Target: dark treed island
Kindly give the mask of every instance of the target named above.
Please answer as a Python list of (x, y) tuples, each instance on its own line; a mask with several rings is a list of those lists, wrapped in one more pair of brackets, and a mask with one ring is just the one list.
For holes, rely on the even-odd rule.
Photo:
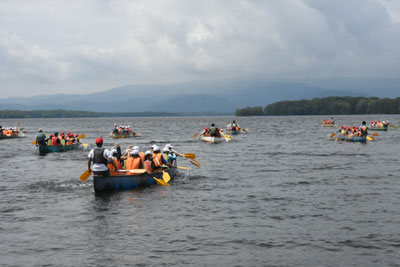
[(236, 110), (235, 114), (238, 116), (258, 116), (291, 115), (337, 115), (360, 114), (400, 114), (400, 97), (394, 99), (373, 97), (368, 98), (364, 97), (327, 97), (325, 98), (317, 98), (310, 100), (288, 101), (282, 101), (270, 104), (264, 108), (260, 106), (254, 107), (248, 107)]
[(60, 110), (33, 110), (29, 111), (13, 110), (0, 110), (0, 118), (74, 118), (97, 117), (162, 117), (185, 116), (207, 116), (228, 115), (232, 115), (231, 113), (211, 112), (150, 112), (96, 112), (84, 111), (64, 110), (58, 109)]

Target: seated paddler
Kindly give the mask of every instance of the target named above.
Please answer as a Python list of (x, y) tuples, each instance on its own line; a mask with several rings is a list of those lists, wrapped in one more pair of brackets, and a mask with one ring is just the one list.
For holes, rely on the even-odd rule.
[[(139, 155), (139, 151), (135, 149), (133, 149), (130, 153), (130, 155), (125, 162), (125, 168), (126, 170), (143, 169), (143, 163), (141, 158)], [(129, 172), (126, 174), (130, 174)]]
[(99, 136), (96, 140), (96, 148), (91, 150), (88, 155), (88, 170), (91, 171), (91, 165), (93, 161), (93, 175), (96, 176), (110, 176), (110, 172), (107, 166), (109, 162), (110, 163), (116, 168), (114, 169), (118, 169), (118, 167), (115, 163), (113, 159), (112, 154), (109, 150), (102, 147), (103, 143), (103, 139)]

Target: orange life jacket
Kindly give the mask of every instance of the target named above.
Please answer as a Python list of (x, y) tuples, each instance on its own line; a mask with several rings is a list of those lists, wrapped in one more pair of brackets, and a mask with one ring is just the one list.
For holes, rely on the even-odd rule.
[(57, 140), (59, 138), (55, 137), (52, 137), (51, 145), (53, 146), (57, 146), (58, 145)]
[(129, 157), (126, 161), (125, 165), (125, 169), (127, 170), (138, 169), (140, 168), (141, 158), (139, 157)]
[(143, 163), (145, 159), (145, 153), (143, 152), (139, 152), (139, 156), (141, 159)]
[[(108, 170), (109, 168), (110, 174), (111, 175), (119, 175), (119, 172), (117, 171), (112, 163), (108, 163), (107, 166)], [(117, 158), (116, 157), (113, 159), (118, 168), (118, 169), (122, 169), (122, 168)]]
[(160, 153), (154, 153), (153, 156), (153, 161), (156, 167), (157, 168), (162, 166), (162, 154)]

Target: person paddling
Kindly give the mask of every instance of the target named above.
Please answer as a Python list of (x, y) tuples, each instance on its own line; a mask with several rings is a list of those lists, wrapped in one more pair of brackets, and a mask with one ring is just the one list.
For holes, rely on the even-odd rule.
[(368, 134), (368, 127), (366, 125), (366, 121), (362, 121), (362, 126), (360, 128), (361, 133), (360, 136), (367, 136)]
[(91, 164), (93, 161), (93, 172), (94, 176), (110, 176), (109, 170), (107, 166), (109, 162), (114, 165), (114, 166), (117, 171), (118, 167), (113, 160), (111, 152), (108, 149), (102, 148), (103, 143), (103, 139), (99, 136), (96, 140), (96, 148), (91, 150), (88, 155), (88, 170), (91, 171)]
[(42, 145), (40, 146), (45, 146), (47, 145), (45, 139), (46, 141), (46, 137), (41, 128), (40, 130), (39, 128), (38, 133), (36, 137), (36, 146)]

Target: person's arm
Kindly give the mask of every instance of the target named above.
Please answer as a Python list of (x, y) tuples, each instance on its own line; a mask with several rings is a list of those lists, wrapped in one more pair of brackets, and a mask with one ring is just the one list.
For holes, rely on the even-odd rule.
[(91, 164), (92, 160), (89, 156), (88, 161), (88, 169), (91, 173)]

